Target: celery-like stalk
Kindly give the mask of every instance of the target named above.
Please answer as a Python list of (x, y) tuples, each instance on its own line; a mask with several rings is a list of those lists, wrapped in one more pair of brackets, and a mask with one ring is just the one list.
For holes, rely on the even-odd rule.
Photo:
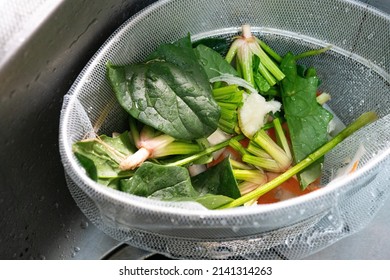
[(242, 205), (268, 192), (309, 166), (314, 162), (323, 156), (350, 135), (364, 126), (374, 121), (378, 118), (376, 113), (372, 112), (368, 112), (363, 114), (357, 119), (338, 134), (331, 140), (318, 149), (303, 160), (279, 176), (260, 187), (253, 191), (227, 204), (222, 206), (217, 209), (223, 209), (237, 207)]
[(252, 140), (263, 149), (277, 162), (280, 167), (281, 168), (285, 170), (291, 165), (292, 161), (291, 153), (290, 155), (285, 152), (282, 148), (278, 146), (264, 130), (259, 130), (255, 135)]
[(292, 158), (290, 147), (280, 122), (279, 118), (275, 118), (273, 121), (274, 126), (276, 134), (277, 140), (277, 142), (279, 145), (284, 151), (287, 156), (287, 157)]
[[(251, 192), (260, 187), (260, 185), (252, 182), (246, 181), (242, 181), (244, 182), (239, 183), (238, 187), (240, 191), (241, 195), (244, 195)], [(247, 203), (245, 204), (246, 206), (247, 204)], [(250, 202), (252, 201), (248, 201)], [(250, 204), (252, 203), (249, 203)]]
[(243, 163), (239, 161), (234, 160), (230, 158), (230, 160), (229, 158), (232, 168), (237, 169), (248, 170), (253, 169), (252, 167)]
[(213, 146), (209, 147), (202, 151), (198, 153), (171, 163), (165, 164), (168, 166), (182, 166), (191, 163), (196, 160), (203, 157), (203, 156), (208, 155), (228, 146), (230, 142), (231, 139), (235, 139), (239, 141), (245, 138), (245, 136), (241, 134), (235, 136), (228, 140), (222, 142)]
[(229, 85), (222, 87), (214, 89), (212, 91), (214, 98), (216, 98), (221, 95), (225, 96), (226, 95), (230, 95), (230, 94), (235, 92), (239, 90), (237, 85), (233, 84), (231, 85)]
[(254, 85), (253, 69), (252, 64), (252, 53), (248, 44), (242, 44), (237, 54), (237, 61), (240, 66), (242, 78), (252, 85), (253, 87)]
[(268, 153), (255, 143), (251, 140), (248, 145), (247, 150), (250, 153), (259, 157), (264, 158), (272, 159), (272, 158)]
[[(225, 58), (227, 62), (231, 63), (236, 56), (236, 68), (241, 77), (254, 87), (255, 84), (254, 79), (253, 58), (253, 54), (260, 58), (259, 70), (260, 74), (264, 77), (271, 86), (276, 84), (277, 81), (281, 81), (285, 76), (276, 63), (269, 57), (267, 53), (277, 61), (281, 61), (281, 57), (274, 52), (271, 48), (254, 36), (252, 34), (249, 25), (242, 25), (242, 36), (237, 37), (232, 44)], [(265, 49), (263, 51), (262, 45)]]
[(221, 115), (219, 121), (219, 128), (225, 132), (230, 134), (234, 134), (238, 125), (238, 118), (237, 111), (238, 107), (242, 104), (243, 96), (244, 91), (239, 89), (238, 85), (234, 84), (229, 85), (225, 86), (215, 89), (214, 88), (212, 92), (214, 98), (221, 109)]
[(249, 164), (256, 166), (268, 171), (279, 173), (285, 171), (286, 169), (278, 163), (278, 162), (271, 158), (267, 158), (255, 156), (247, 154), (246, 154), (242, 156), (242, 161)]
[(241, 143), (236, 140), (236, 139), (231, 139), (229, 145), (230, 146), (237, 151), (243, 156), (244, 155), (249, 153), (245, 150), (245, 149), (241, 144)]
[(278, 54), (268, 45), (263, 41), (257, 38), (256, 39), (262, 49), (277, 62), (280, 63), (282, 61), (282, 57)]
[(249, 181), (250, 182), (260, 185), (266, 183), (267, 179), (267, 177), (265, 173), (259, 170), (242, 170), (234, 169), (233, 172), (234, 175), (237, 180)]
[(275, 79), (272, 75), (264, 65), (265, 64), (261, 63), (259, 65), (259, 70), (260, 74), (264, 77), (271, 87), (275, 85), (277, 81)]
[(153, 153), (153, 158), (158, 158), (167, 156), (172, 155), (184, 155), (197, 153), (203, 150), (202, 149), (198, 144), (183, 142), (178, 141), (174, 141), (174, 142), (167, 144), (164, 148), (155, 150)]

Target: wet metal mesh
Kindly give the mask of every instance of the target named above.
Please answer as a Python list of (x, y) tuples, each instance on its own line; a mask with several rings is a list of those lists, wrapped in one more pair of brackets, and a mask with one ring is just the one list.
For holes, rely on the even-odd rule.
[[(75, 200), (83, 211), (96, 226), (115, 239), (127, 242), (131, 245), (177, 258), (208, 259), (299, 259), (318, 251), (335, 242), (360, 230), (368, 224), (389, 195), (390, 177), (390, 17), (357, 2), (337, 0), (260, 0), (233, 1), (221, 0), (173, 0), (158, 2), (131, 18), (109, 38), (84, 69), (64, 99), (60, 128), (60, 149), (69, 188)], [(328, 105), (342, 123), (348, 124), (365, 111), (374, 110), (381, 116), (378, 121), (364, 128), (340, 144), (325, 157), (323, 181), (326, 187), (307, 195), (274, 204), (217, 211), (209, 211), (194, 203), (177, 203), (157, 201), (134, 196), (101, 186), (89, 179), (72, 154), (71, 145), (98, 127), (98, 134), (124, 130), (126, 125), (126, 114), (115, 101), (115, 97), (105, 77), (105, 65), (107, 61), (117, 64), (133, 63), (142, 60), (161, 43), (174, 41), (190, 32), (194, 40), (205, 37), (216, 36), (230, 37), (238, 32), (243, 23), (251, 24), (255, 33), (281, 54), (291, 51), (295, 53), (332, 44), (333, 48), (323, 55), (307, 58), (302, 63), (315, 66), (322, 81), (321, 90), (331, 93), (332, 98)], [(337, 173), (354, 155), (362, 146), (365, 150), (357, 171), (348, 176), (334, 179)]]

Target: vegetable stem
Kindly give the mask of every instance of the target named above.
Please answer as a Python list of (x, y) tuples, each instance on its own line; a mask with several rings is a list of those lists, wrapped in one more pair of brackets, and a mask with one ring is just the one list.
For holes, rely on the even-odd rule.
[(254, 87), (254, 81), (252, 65), (252, 54), (248, 44), (244, 44), (241, 46), (241, 50), (237, 53), (237, 61), (241, 68), (241, 74), (244, 80), (245, 80)]
[(242, 160), (243, 162), (251, 164), (261, 168), (265, 170), (277, 173), (284, 172), (282, 171), (287, 170), (281, 166), (278, 162), (271, 158), (264, 158), (247, 154), (243, 155)]
[(268, 153), (278, 164), (281, 168), (285, 170), (291, 165), (292, 159), (291, 155), (287, 154), (282, 148), (277, 145), (267, 133), (263, 130), (259, 130), (255, 135), (253, 139), (253, 141)]
[(278, 144), (282, 147), (288, 157), (290, 158), (292, 157), (289, 145), (286, 137), (280, 122), (279, 118), (275, 118), (273, 121), (274, 126), (276, 134)]
[(369, 123), (373, 122), (378, 118), (376, 113), (372, 112), (367, 112), (363, 114), (351, 124), (343, 130), (331, 140), (318, 149), (303, 160), (279, 176), (253, 191), (233, 201), (218, 208), (219, 209), (223, 209), (236, 207), (240, 206), (253, 199), (256, 199), (260, 196), (268, 192), (287, 180), (299, 172), (303, 170), (324, 155), (342, 141), (353, 133)]
[(256, 39), (256, 40), (259, 44), (262, 49), (276, 61), (279, 63), (282, 61), (282, 57), (277, 53), (268, 45), (263, 41), (257, 38)]
[(310, 50), (302, 53), (295, 56), (295, 60), (301, 59), (306, 57), (318, 55), (327, 51), (333, 47), (330, 44), (329, 46), (319, 49), (314, 50)]
[(265, 79), (269, 84), (270, 86), (274, 86), (276, 84), (276, 80), (275, 79), (272, 75), (267, 69), (264, 65), (264, 64), (260, 62), (259, 67), (259, 71), (260, 73)]
[(180, 155), (191, 154), (196, 153), (201, 151), (203, 149), (198, 144), (176, 141), (171, 143), (170, 143), (163, 148), (162, 149), (158, 149), (153, 152), (153, 157), (158, 158), (171, 155)]
[(235, 139), (235, 140), (239, 141), (245, 138), (246, 137), (242, 134), (238, 135), (237, 135), (230, 139), (205, 149), (203, 151), (180, 160), (170, 163), (166, 164), (166, 166), (182, 166), (190, 163), (206, 155), (208, 155), (225, 147), (229, 145), (231, 139)]
[(278, 81), (282, 80), (285, 76), (284, 74), (279, 68), (264, 51), (257, 43), (253, 43), (249, 45), (253, 53), (257, 55), (260, 59), (260, 61), (272, 74)]
[(241, 156), (246, 155), (244, 154), (248, 154), (248, 153), (245, 149), (241, 144), (240, 142), (239, 142), (235, 139), (231, 139), (229, 145), (230, 146), (241, 154)]
[(259, 170), (238, 170), (237, 169), (233, 170), (233, 172), (234, 175), (237, 180), (242, 180), (247, 181), (260, 185), (266, 183), (267, 179), (267, 177), (265, 173)]
[(240, 46), (242, 42), (238, 40), (235, 40), (232, 44), (228, 51), (228, 52), (225, 57), (225, 60), (229, 63), (231, 63), (237, 52), (239, 47)]
[(259, 146), (254, 142), (253, 141), (249, 141), (248, 148), (247, 146), (247, 151), (252, 154), (259, 157), (264, 158), (272, 159), (272, 157), (265, 151)]

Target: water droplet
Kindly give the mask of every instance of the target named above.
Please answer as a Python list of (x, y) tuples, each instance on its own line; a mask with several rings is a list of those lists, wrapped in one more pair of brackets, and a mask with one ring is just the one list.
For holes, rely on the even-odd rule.
[(142, 111), (146, 109), (147, 107), (146, 101), (142, 99), (138, 99), (136, 103), (136, 107), (140, 110), (142, 110)]
[(369, 34), (367, 38), (369, 40), (373, 39), (374, 35), (374, 32), (373, 32)]
[(200, 62), (203, 66), (206, 66), (208, 64), (208, 60), (204, 58), (202, 58), (201, 57)]
[(37, 257), (41, 260), (45, 260), (47, 258), (43, 255), (41, 254)]
[(295, 237), (287, 237), (285, 240), (285, 245), (287, 245), (287, 247), (291, 248), (294, 244), (295, 240)]
[(189, 87), (187, 91), (191, 93), (195, 91), (195, 88), (194, 87), (190, 87), (190, 89)]
[(238, 226), (233, 226), (232, 228), (233, 232), (238, 232), (240, 229), (240, 227)]
[(156, 82), (160, 79), (159, 78), (158, 76), (154, 74), (150, 74), (149, 77), (150, 80), (154, 82)]
[(88, 227), (89, 225), (87, 221), (83, 221), (80, 223), (80, 227), (83, 229), (89, 228)]
[(76, 252), (76, 253), (80, 251), (80, 248), (78, 247), (74, 247), (74, 252)]

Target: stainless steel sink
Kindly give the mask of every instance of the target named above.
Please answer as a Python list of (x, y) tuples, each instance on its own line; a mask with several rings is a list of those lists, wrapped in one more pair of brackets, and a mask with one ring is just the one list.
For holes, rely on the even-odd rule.
[[(0, 6), (12, 22), (0, 21), (4, 32), (0, 40), (0, 176), (2, 180), (0, 188), (0, 259), (127, 259), (162, 258), (164, 257), (122, 244), (105, 235), (87, 220), (75, 203), (66, 186), (58, 149), (58, 131), (60, 111), (63, 97), (83, 67), (100, 46), (117, 27), (132, 15), (154, 1), (119, 0), (103, 1), (54, 0), (50, 1), (32, 1), (18, 0), (11, 3), (0, 2)], [(387, 214), (390, 209), (389, 200), (375, 219), (365, 230), (338, 242), (334, 245), (309, 257), (311, 259), (390, 259), (390, 240), (383, 239), (390, 231), (390, 218)], [(362, 1), (390, 13), (390, 0), (368, 0)]]

